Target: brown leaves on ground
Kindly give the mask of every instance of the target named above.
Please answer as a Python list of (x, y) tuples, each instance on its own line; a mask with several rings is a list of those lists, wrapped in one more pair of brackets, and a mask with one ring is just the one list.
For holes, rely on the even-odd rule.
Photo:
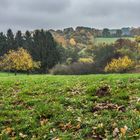
[(115, 128), (113, 132), (113, 137), (115, 138), (119, 135), (119, 131), (120, 132), (118, 128)]
[(62, 131), (64, 131), (72, 128), (72, 125), (70, 121), (69, 123), (63, 124), (65, 123), (60, 123), (59, 126)]
[(120, 128), (115, 128), (113, 132), (113, 137), (116, 138), (120, 135), (120, 137), (124, 137), (125, 136), (128, 129), (128, 128), (125, 124), (125, 126), (119, 129)]
[(13, 129), (14, 128), (8, 127), (6, 128), (1, 132), (4, 133), (12, 137), (16, 136), (15, 135), (15, 133)]
[(103, 110), (115, 110), (124, 112), (125, 110), (125, 106), (121, 105), (123, 106), (116, 105), (118, 104), (106, 103), (98, 103), (98, 104), (94, 106), (92, 111), (95, 112)]
[(73, 123), (69, 122), (65, 124), (64, 123), (60, 123), (59, 126), (59, 127), (62, 131), (66, 131), (70, 129), (72, 129), (76, 131), (80, 129), (81, 128), (81, 124), (79, 122), (77, 125), (73, 125), (71, 124)]
[(82, 83), (78, 83), (71, 88), (69, 87), (67, 88), (67, 92), (71, 94), (72, 95), (80, 95), (84, 93), (85, 91), (85, 85)]
[(51, 140), (62, 140), (60, 138), (54, 137), (56, 138), (52, 138)]
[(48, 123), (48, 119), (44, 119), (46, 118), (40, 120), (40, 125), (43, 126), (47, 124)]
[(19, 136), (24, 139), (25, 138), (28, 136), (22, 133), (19, 133)]
[(102, 86), (104, 87), (100, 87), (96, 92), (95, 95), (100, 96), (98, 97), (106, 96), (110, 95), (110, 87), (108, 86)]
[(4, 132), (9, 135), (13, 132), (13, 129), (9, 127), (5, 129), (4, 128)]
[[(2, 132), (2, 134), (5, 134), (11, 136), (12, 139), (14, 140), (15, 138), (16, 133), (15, 133), (13, 128), (9, 127), (5, 128)], [(28, 136), (20, 132), (19, 135), (20, 137), (24, 139), (25, 138)]]
[(49, 120), (50, 119), (46, 118), (43, 114), (41, 117), (40, 115), (40, 125), (43, 126), (47, 124)]

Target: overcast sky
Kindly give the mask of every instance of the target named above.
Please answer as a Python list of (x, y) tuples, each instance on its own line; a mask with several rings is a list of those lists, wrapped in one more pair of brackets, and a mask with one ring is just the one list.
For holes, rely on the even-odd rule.
[(86, 26), (87, 27), (102, 28), (106, 27), (111, 28), (118, 28), (126, 26), (134, 26), (138, 27), (140, 24), (140, 0), (0, 0), (0, 31), (5, 31), (9, 28), (12, 28), (14, 31), (19, 30), (25, 31), (26, 30), (33, 30), (38, 28), (51, 29), (49, 28), (58, 29), (62, 29), (66, 27)]

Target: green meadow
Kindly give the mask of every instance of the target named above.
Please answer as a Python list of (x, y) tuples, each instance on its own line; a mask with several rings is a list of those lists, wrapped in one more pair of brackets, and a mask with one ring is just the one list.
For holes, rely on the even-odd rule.
[[(106, 43), (104, 44), (109, 44), (113, 43), (117, 40), (121, 38), (114, 37), (110, 38), (99, 37), (94, 39), (96, 40), (95, 41), (97, 45), (99, 44)], [(122, 39), (128, 39), (132, 41), (134, 41), (136, 39), (132, 37), (122, 37)]]
[(135, 140), (140, 138), (140, 74), (119, 74), (103, 75), (69, 76), (36, 75), (20, 75), (14, 76), (13, 74), (1, 73), (0, 76), (0, 139), (5, 140), (21, 140), (19, 139), (32, 140), (95, 140), (106, 139), (110, 140), (114, 139)]

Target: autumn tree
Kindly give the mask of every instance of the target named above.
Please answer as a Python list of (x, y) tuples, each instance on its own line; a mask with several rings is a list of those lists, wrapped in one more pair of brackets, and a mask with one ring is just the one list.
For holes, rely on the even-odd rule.
[(130, 69), (134, 66), (134, 62), (127, 56), (124, 56), (124, 57), (116, 59), (113, 59), (105, 68), (105, 72), (125, 72)]
[(135, 39), (136, 42), (140, 43), (140, 36), (136, 36)]
[(0, 67), (1, 69), (10, 71), (10, 70), (15, 72), (15, 76), (18, 70), (19, 71), (26, 71), (30, 72), (28, 71), (32, 70), (36, 68), (39, 68), (40, 63), (38, 62), (34, 62), (31, 56), (27, 51), (28, 50), (22, 49), (24, 48), (20, 48), (16, 51), (12, 50), (11, 49), (8, 53), (1, 57), (0, 62)]

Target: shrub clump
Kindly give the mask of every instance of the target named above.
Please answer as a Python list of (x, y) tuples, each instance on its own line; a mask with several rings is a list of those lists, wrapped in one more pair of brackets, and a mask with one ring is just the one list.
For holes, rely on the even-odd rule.
[(79, 58), (78, 62), (81, 63), (94, 63), (94, 62), (92, 58)]
[(129, 56), (124, 56), (124, 57), (116, 59), (113, 59), (105, 68), (105, 72), (122, 72), (120, 73), (125, 72), (126, 72), (131, 69), (133, 68), (134, 64), (134, 62), (129, 58), (127, 57)]
[(53, 69), (50, 70), (50, 73), (56, 75), (77, 75), (92, 74), (97, 73), (98, 71), (94, 64), (92, 63), (74, 63), (70, 65), (59, 65), (61, 64), (56, 65)]

